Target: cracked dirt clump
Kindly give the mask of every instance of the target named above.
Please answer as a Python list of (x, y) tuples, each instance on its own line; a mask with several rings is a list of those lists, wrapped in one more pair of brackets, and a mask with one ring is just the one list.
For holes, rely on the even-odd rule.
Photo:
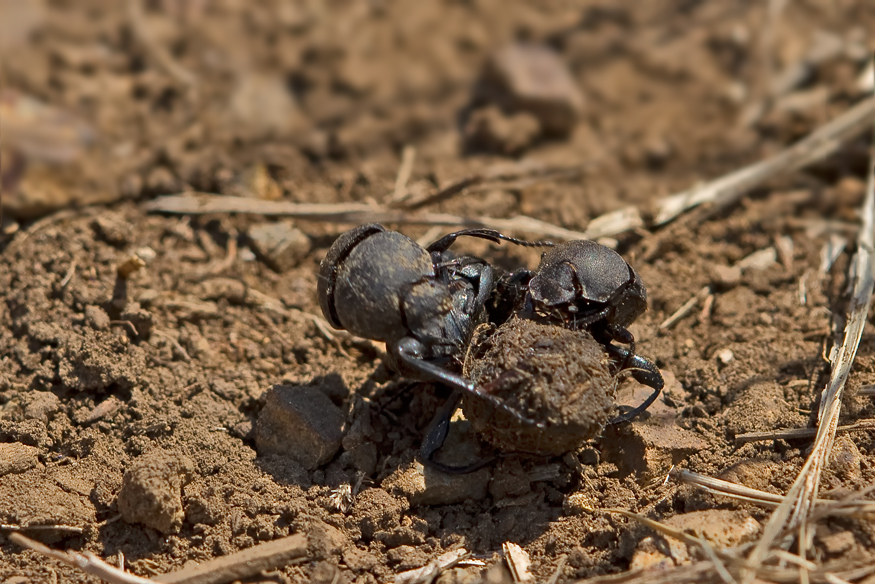
[(184, 484), (190, 481), (194, 463), (185, 457), (172, 455), (159, 449), (141, 457), (124, 475), (122, 487), (118, 496), (118, 505), (123, 518), (130, 523), (142, 523), (166, 534), (177, 533), (182, 526), (184, 517), (181, 495)]
[(472, 421), (475, 430), (493, 445), (503, 450), (525, 452), (540, 455), (557, 455), (574, 450), (601, 432), (613, 410), (616, 382), (609, 370), (609, 357), (588, 332), (570, 330), (525, 319), (514, 319), (499, 327), (492, 335), (484, 326), (477, 331), (466, 358), (464, 371), (467, 377), (530, 419), (547, 424), (545, 428), (521, 422), (507, 412), (497, 410), (484, 400), (466, 396), (463, 405), (465, 416)]

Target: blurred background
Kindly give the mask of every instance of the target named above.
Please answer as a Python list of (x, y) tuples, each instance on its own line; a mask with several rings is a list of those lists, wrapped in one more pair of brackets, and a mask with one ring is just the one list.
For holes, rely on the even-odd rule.
[[(652, 222), (662, 198), (775, 155), (853, 108), (873, 103), (874, 0), (540, 0), (0, 0), (0, 447), (18, 457), (0, 469), (0, 530), (29, 530), (59, 549), (87, 549), (148, 577), (314, 527), (323, 562), (290, 567), (271, 581), (369, 584), (389, 580), (463, 545), (486, 561), (445, 572), (440, 584), (476, 582), (506, 541), (526, 546), (537, 581), (559, 581), (691, 561), (663, 555), (634, 523), (588, 511), (615, 507), (679, 521), (679, 529), (728, 526), (718, 545), (733, 546), (757, 532), (766, 512), (748, 505), (736, 509), (666, 479), (674, 465), (776, 493), (786, 491), (807, 454), (808, 442), (777, 439), (741, 444), (736, 435), (806, 427), (828, 374), (823, 355), (845, 306), (846, 274), (858, 229), (871, 141), (862, 122), (832, 155), (768, 181), (714, 212), (690, 213), (664, 228)], [(631, 210), (611, 241), (647, 283), (649, 309), (632, 326), (638, 353), (656, 362), (667, 380), (663, 398), (643, 418), (561, 462), (506, 460), (427, 504), (409, 503), (388, 477), (410, 470), (425, 429), (445, 397), (425, 384), (409, 392), (381, 366), (382, 346), (329, 328), (316, 301), (318, 264), (345, 224), (239, 214), (157, 215), (146, 206), (157, 197), (185, 191), (234, 196), (257, 209), (274, 202), (360, 204), (388, 212), (522, 220), (554, 231), (508, 230), (520, 237), (578, 238), (607, 212)], [(304, 468), (291, 457), (257, 455), (253, 432), (268, 389), (279, 383), (323, 391), (339, 427), (354, 413), (353, 439), (332, 441), (324, 464)], [(152, 451), (163, 451), (190, 474), (166, 487), (167, 525), (119, 514), (118, 492)], [(821, 483), (840, 495), (875, 483), (875, 439), (865, 433), (841, 437), (839, 454)], [(816, 527), (818, 560), (872, 559), (872, 521), (845, 519)], [(3, 538), (0, 571), (17, 582), (90, 581)], [(871, 399), (853, 393), (875, 384), (875, 352), (868, 334), (854, 364), (841, 424), (874, 418)], [(457, 246), (505, 269), (536, 266), (540, 251), (471, 240)], [(454, 227), (385, 223), (427, 243)], [(368, 493), (348, 517), (330, 501), (339, 488)], [(641, 403), (641, 388), (630, 382), (621, 386), (617, 403)], [(304, 427), (293, 422), (280, 447)], [(365, 396), (372, 408), (349, 407)]]
[[(745, 1), (701, 2), (687, 0), (510, 2), (503, 0), (342, 1), (146, 0), (4, 0), (0, 2), (2, 203), (7, 232), (11, 220), (32, 219), (73, 204), (103, 203), (192, 190), (316, 202), (383, 201), (391, 194), (406, 147), (412, 166), (406, 196), (426, 192), (506, 158), (533, 157), (544, 164), (580, 166), (583, 177), (520, 188), (489, 190), (439, 208), (471, 215), (503, 216), (522, 213), (573, 228), (583, 228), (589, 219), (628, 204), (638, 205), (768, 155), (860, 100), (873, 84), (867, 70), (875, 27), (875, 5), (865, 0)], [(841, 163), (860, 168), (865, 158), (862, 153)]]

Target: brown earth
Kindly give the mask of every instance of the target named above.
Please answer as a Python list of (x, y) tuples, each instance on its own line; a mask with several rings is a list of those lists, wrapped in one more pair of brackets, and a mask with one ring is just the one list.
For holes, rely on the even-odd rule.
[[(424, 193), (519, 154), (552, 165), (586, 164), (583, 176), (475, 190), (427, 208), (431, 211), (504, 218), (522, 214), (581, 231), (593, 217), (632, 204), (650, 213), (657, 198), (775, 153), (865, 97), (858, 80), (874, 47), (875, 5), (867, 0), (791, 2), (770, 26), (765, 3), (658, 1), (508, 2), (504, 0), (388, 2), (153, 0), (139, 16), (120, 1), (0, 2), (2, 28), (3, 210), (0, 255), (0, 581), (11, 582), (97, 581), (9, 542), (10, 525), (58, 549), (89, 550), (142, 576), (152, 576), (297, 532), (311, 534), (309, 560), (253, 581), (385, 582), (460, 545), (484, 562), (450, 569), (439, 582), (477, 582), (487, 567), (499, 564), (503, 542), (518, 543), (529, 553), (536, 581), (546, 581), (561, 565), (560, 582), (644, 566), (649, 554), (667, 563), (639, 524), (596, 510), (621, 507), (695, 531), (724, 546), (755, 537), (768, 511), (716, 498), (664, 479), (672, 465), (781, 494), (792, 483), (811, 444), (806, 440), (736, 443), (738, 433), (807, 426), (826, 375), (832, 312), (843, 313), (848, 253), (820, 276), (821, 250), (830, 237), (854, 237), (863, 190), (867, 140), (856, 140), (831, 159), (772, 183), (700, 225), (651, 235), (642, 228), (618, 237), (618, 247), (647, 285), (650, 308), (633, 326), (638, 352), (657, 362), (666, 376), (667, 390), (648, 418), (605, 433), (574, 455), (554, 459), (507, 457), (438, 496), (455, 503), (436, 504), (407, 483), (424, 429), (447, 394), (443, 389), (406, 383), (386, 372), (380, 345), (324, 329), (316, 296), (318, 262), (345, 225), (302, 221), (293, 262), (269, 265), (244, 235), (266, 219), (250, 216), (166, 216), (145, 213), (142, 202), (161, 194), (196, 190), (307, 202), (382, 202), (391, 197), (404, 146), (417, 149), (409, 189)], [(553, 136), (529, 113), (506, 114), (473, 101), (475, 83), (488, 55), (516, 39), (555, 48), (584, 98), (571, 135)], [(311, 470), (282, 455), (256, 456), (255, 427), (267, 390), (278, 385), (306, 385), (324, 393), (358, 431), (329, 462)], [(870, 431), (840, 436), (822, 486), (825, 496), (837, 496), (875, 481), (875, 442)], [(820, 523), (815, 538), (818, 560), (875, 561), (872, 523), (845, 518)], [(844, 404), (842, 424), (873, 416), (871, 399), (853, 394), (875, 380), (872, 337), (864, 335)], [(466, 240), (457, 246), (509, 269), (536, 265), (539, 252)], [(709, 283), (715, 295), (668, 331), (657, 326)], [(767, 247), (780, 250), (775, 261), (739, 273), (727, 268)], [(137, 252), (147, 267), (119, 280), (116, 267)], [(644, 399), (644, 389), (628, 381), (620, 387), (619, 404)], [(451, 436), (460, 452), (477, 451), (476, 437), (459, 432)], [(34, 123), (25, 105), (40, 102), (55, 108)], [(353, 492), (350, 506), (336, 504), (342, 484)], [(416, 239), (426, 228), (401, 228)]]

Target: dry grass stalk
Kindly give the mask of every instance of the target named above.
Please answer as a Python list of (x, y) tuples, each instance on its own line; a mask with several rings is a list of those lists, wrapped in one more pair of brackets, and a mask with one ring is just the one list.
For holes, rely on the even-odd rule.
[(95, 576), (111, 584), (155, 584), (152, 580), (145, 579), (114, 567), (108, 564), (90, 552), (62, 552), (51, 549), (39, 542), (30, 539), (18, 533), (9, 534), (9, 540), (18, 545), (59, 561), (72, 567), (77, 568), (89, 575)]
[(709, 296), (711, 292), (710, 286), (706, 286), (701, 289), (684, 304), (679, 308), (670, 316), (657, 327), (661, 330), (667, 330), (673, 328), (675, 325), (692, 312), (698, 303)]
[(128, 0), (127, 20), (134, 35), (150, 56), (154, 59), (155, 63), (176, 81), (182, 85), (191, 88), (195, 86), (197, 81), (196, 77), (184, 67), (178, 63), (164, 47), (157, 43), (148, 27), (143, 11), (142, 0)]
[(308, 559), (308, 538), (301, 533), (262, 543), (246, 549), (197, 564), (172, 573), (160, 575), (151, 580), (152, 584), (159, 582), (166, 584), (222, 584), (252, 578), (266, 571), (276, 570), (288, 565), (303, 562)]
[[(784, 496), (755, 489), (720, 479), (685, 470), (674, 471), (671, 476), (681, 483), (693, 485), (714, 495), (726, 497), (770, 508), (776, 508), (782, 501)], [(862, 516), (875, 512), (875, 502), (862, 499), (875, 489), (874, 486), (852, 494), (840, 500), (816, 499), (817, 508), (809, 517), (809, 522), (828, 516)]]
[(430, 584), (442, 571), (453, 567), (470, 555), (468, 551), (463, 548), (459, 548), (445, 553), (423, 567), (399, 573), (395, 577), (395, 584)]
[(37, 532), (41, 531), (45, 532), (50, 531), (55, 531), (63, 533), (81, 534), (85, 531), (82, 527), (69, 525), (59, 524), (30, 525), (24, 526), (9, 524), (0, 524), (0, 530), (5, 531), (17, 532), (26, 531), (33, 531)]
[(674, 219), (683, 213), (703, 203), (712, 203), (721, 208), (731, 205), (757, 186), (774, 177), (796, 170), (833, 154), (846, 142), (860, 135), (870, 127), (870, 123), (875, 117), (875, 96), (861, 102), (838, 117), (817, 129), (803, 139), (772, 157), (732, 172), (717, 179), (693, 187), (685, 191), (662, 199), (654, 221), (655, 225), (662, 225)]
[(354, 224), (379, 223), (402, 225), (427, 225), (458, 226), (472, 228), (490, 228), (505, 232), (520, 231), (561, 240), (592, 239), (609, 234), (588, 231), (582, 232), (570, 230), (530, 217), (522, 215), (507, 219), (485, 217), (471, 218), (441, 213), (430, 213), (412, 214), (406, 211), (393, 210), (382, 207), (358, 203), (338, 204), (309, 204), (226, 196), (204, 193), (188, 193), (161, 197), (145, 204), (147, 211), (177, 214), (233, 213), (291, 217), (301, 220)]
[(412, 173), (416, 151), (414, 146), (407, 145), (403, 148), (401, 161), (395, 181), (393, 194), (389, 201), (390, 204), (400, 202), (407, 198), (409, 193), (407, 188), (407, 184)]
[(528, 553), (519, 545), (512, 542), (503, 542), (502, 547), (506, 561), (511, 573), (512, 577), (515, 582), (526, 582), (531, 580), (532, 576), (529, 571), (529, 567), (531, 562)]
[[(551, 167), (534, 160), (524, 160), (517, 162), (496, 164), (487, 168), (481, 172), (455, 181), (436, 191), (418, 196), (404, 196), (397, 200), (394, 195), (389, 206), (412, 210), (445, 201), (473, 187), (478, 187), (489, 182), (522, 180), (517, 186), (530, 186), (539, 182), (564, 178), (572, 178), (578, 176), (585, 169), (580, 165), (568, 167)], [(502, 185), (493, 185), (494, 188)]]
[[(748, 570), (742, 580), (746, 584), (752, 582), (756, 575), (755, 569), (761, 565), (774, 545), (786, 546), (786, 541), (778, 541), (784, 531), (798, 531), (799, 555), (804, 558), (810, 546), (812, 534), (807, 528), (807, 522), (818, 493), (821, 473), (829, 456), (833, 443), (840, 413), (842, 393), (859, 346), (873, 294), (873, 254), (875, 243), (875, 147), (870, 164), (867, 189), (862, 211), (862, 226), (858, 239), (858, 248), (850, 267), (849, 281), (854, 285), (842, 345), (833, 353), (831, 361), (832, 370), (828, 384), (823, 393), (818, 414), (818, 426), (813, 449), (797, 478), (765, 527), (763, 534), (749, 558), (754, 569)], [(875, 97), (865, 103), (875, 104)]]
[[(808, 438), (816, 436), (817, 432), (817, 428), (793, 428), (791, 429), (783, 429), (759, 432), (753, 432), (737, 435), (735, 441), (741, 443), (780, 439), (799, 439)], [(875, 420), (862, 420), (855, 423), (836, 427), (836, 433), (844, 433), (863, 430), (871, 430), (875, 429)]]

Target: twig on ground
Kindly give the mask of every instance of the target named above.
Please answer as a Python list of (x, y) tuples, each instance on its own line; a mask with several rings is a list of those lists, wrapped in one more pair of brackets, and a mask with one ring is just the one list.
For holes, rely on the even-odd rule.
[(504, 553), (506, 562), (510, 570), (513, 579), (516, 583), (530, 581), (532, 577), (529, 571), (529, 567), (531, 562), (528, 553), (519, 545), (512, 542), (503, 542), (502, 549)]
[(399, 167), (394, 186), (394, 191), (392, 197), (387, 201), (391, 204), (400, 202), (406, 199), (410, 195), (406, 187), (411, 175), (415, 158), (416, 151), (414, 146), (410, 145), (406, 145), (402, 152), (401, 163)]
[(772, 178), (798, 169), (831, 155), (844, 143), (866, 131), (875, 117), (875, 98), (868, 98), (816, 130), (803, 139), (772, 157), (735, 171), (716, 179), (663, 199), (659, 204), (654, 224), (661, 225), (674, 219), (683, 213), (703, 203), (713, 203), (718, 210), (733, 204), (753, 188)]
[(133, 34), (150, 56), (154, 59), (155, 63), (176, 81), (187, 87), (194, 87), (196, 83), (196, 77), (189, 71), (178, 63), (165, 48), (159, 45), (149, 30), (143, 13), (142, 0), (128, 0), (127, 19)]
[[(390, 206), (412, 210), (445, 201), (472, 187), (488, 182), (525, 179), (524, 186), (529, 186), (538, 182), (578, 176), (584, 169), (584, 165), (577, 165), (569, 167), (551, 167), (535, 160), (524, 160), (519, 162), (496, 164), (476, 174), (456, 180), (444, 187), (434, 192), (416, 196), (405, 197), (398, 201), (393, 200)], [(498, 189), (501, 185), (495, 185)]]
[[(873, 247), (875, 243), (875, 148), (873, 148), (869, 169), (867, 189), (862, 211), (862, 226), (858, 239), (858, 247), (850, 266), (849, 280), (853, 288), (842, 344), (832, 355), (831, 361), (832, 369), (828, 385), (823, 391), (818, 414), (818, 429), (812, 451), (799, 474), (780, 505), (772, 515), (765, 527), (761, 538), (749, 557), (753, 569), (747, 570), (743, 579), (744, 584), (750, 584), (756, 576), (756, 569), (760, 567), (771, 549), (778, 543), (783, 547), (785, 542), (778, 542), (779, 538), (785, 530), (792, 531), (798, 528), (799, 555), (805, 559), (813, 535), (805, 526), (818, 493), (821, 473), (830, 454), (840, 414), (842, 394), (862, 336), (873, 295)], [(875, 104), (875, 96), (863, 104)], [(872, 123), (864, 125), (860, 130), (872, 127)], [(874, 121), (872, 114), (863, 120)]]
[[(777, 507), (783, 499), (782, 495), (762, 491), (720, 479), (685, 470), (675, 471), (672, 476), (679, 482), (695, 486), (714, 495), (722, 496), (771, 508)], [(809, 518), (809, 522), (823, 517), (836, 515), (849, 516), (855, 516), (875, 511), (875, 502), (862, 499), (875, 488), (874, 486), (852, 494), (840, 500), (816, 499), (816, 509)]]
[(227, 253), (225, 257), (212, 265), (212, 266), (208, 268), (208, 274), (219, 274), (224, 272), (231, 267), (236, 259), (238, 251), (238, 231), (232, 227), (228, 229)]
[(166, 584), (222, 584), (251, 578), (265, 571), (275, 570), (291, 564), (301, 563), (308, 559), (308, 538), (301, 533), (262, 543), (230, 555), (218, 557), (190, 567), (153, 578), (151, 584), (158, 582)]
[(62, 562), (70, 566), (77, 568), (86, 573), (97, 577), (111, 584), (154, 584), (153, 581), (134, 575), (114, 567), (108, 564), (90, 552), (62, 552), (51, 549), (39, 542), (27, 538), (19, 533), (9, 534), (9, 540), (18, 545)]
[(661, 330), (667, 330), (673, 327), (685, 317), (691, 313), (700, 301), (708, 297), (711, 292), (710, 286), (706, 286), (701, 289), (683, 305), (679, 308), (670, 316), (657, 327)]
[(430, 584), (442, 571), (453, 567), (470, 555), (468, 551), (463, 548), (459, 548), (445, 553), (421, 568), (414, 569), (396, 574), (395, 579), (395, 584)]
[(556, 567), (547, 584), (557, 584), (558, 580), (560, 577), (563, 571), (567, 561), (567, 554), (563, 554), (559, 559)]
[(85, 531), (82, 527), (60, 524), (47, 524), (24, 526), (9, 524), (0, 524), (0, 530), (16, 532), (29, 531), (55, 531), (76, 534), (81, 534)]
[(61, 281), (59, 285), (61, 290), (65, 289), (73, 277), (77, 268), (77, 260), (73, 259), (67, 273)]
[(823, 246), (821, 252), (821, 261), (818, 270), (819, 275), (823, 276), (827, 274), (836, 260), (844, 250), (848, 242), (846, 238), (836, 234), (831, 234), (828, 240)]
[[(817, 432), (817, 428), (792, 428), (758, 432), (751, 432), (737, 435), (735, 438), (736, 442), (743, 443), (767, 440), (783, 439), (787, 440), (809, 438), (816, 436)], [(836, 433), (844, 433), (863, 430), (871, 430), (875, 429), (875, 420), (862, 420), (849, 425), (841, 426), (836, 427)]]
[[(186, 363), (190, 363), (192, 359), (183, 346), (179, 343), (178, 339), (171, 334), (160, 330), (154, 330), (153, 333), (158, 336), (168, 340), (172, 346), (180, 355)], [(123, 321), (127, 323), (131, 321)]]
[(519, 216), (507, 219), (486, 217), (470, 218), (440, 213), (427, 213), (417, 214), (359, 203), (339, 204), (308, 204), (217, 195), (205, 193), (188, 193), (161, 197), (145, 204), (147, 211), (180, 214), (236, 213), (291, 217), (302, 220), (357, 224), (366, 223), (385, 223), (403, 225), (434, 225), (497, 229), (501, 231), (522, 231), (563, 240), (580, 239), (593, 239), (613, 233), (581, 232), (570, 230), (527, 216)]
[(711, 544), (703, 538), (689, 534), (684, 531), (653, 520), (636, 513), (620, 509), (603, 509), (604, 512), (619, 514), (632, 519), (664, 535), (671, 537), (688, 545), (700, 548), (708, 558), (715, 572), (725, 584), (734, 584), (735, 580), (727, 569), (725, 561), (737, 567), (744, 564), (744, 560), (736, 555), (733, 550), (715, 550)]
[(132, 322), (128, 320), (112, 320), (109, 322), (110, 326), (120, 326), (128, 329), (131, 334), (133, 338), (138, 338), (139, 334), (136, 328)]

